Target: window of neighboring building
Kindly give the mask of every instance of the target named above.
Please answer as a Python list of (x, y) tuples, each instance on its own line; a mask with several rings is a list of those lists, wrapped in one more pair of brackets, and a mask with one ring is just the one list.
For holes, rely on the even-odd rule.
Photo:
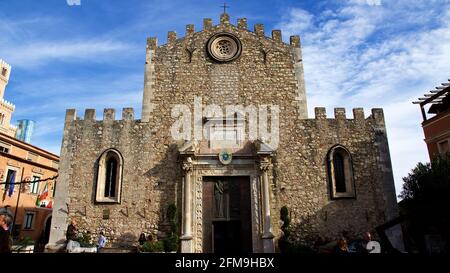
[(0, 124), (3, 125), (5, 116), (5, 114), (1, 113), (0, 114)]
[[(4, 182), (15, 182), (16, 178), (16, 171), (11, 169), (8, 169), (6, 178)], [(9, 188), (9, 185), (7, 184), (5, 184), (4, 188), (7, 189)]]
[(10, 151), (11, 145), (7, 143), (3, 142), (0, 141), (0, 152), (7, 153), (11, 152)]
[[(31, 188), (30, 193), (35, 194), (37, 194), (38, 193), (39, 183), (31, 183)], [(33, 182), (41, 179), (40, 178), (39, 176), (38, 176), (33, 175), (32, 180)]]
[(24, 229), (32, 229), (34, 224), (35, 217), (35, 213), (33, 212), (28, 212), (25, 214), (24, 225)]
[(7, 74), (7, 69), (6, 68), (2, 68), (2, 76), (6, 76)]
[(350, 153), (346, 148), (341, 145), (337, 145), (330, 149), (327, 156), (328, 174), (330, 185), (331, 199), (346, 198), (356, 198), (354, 183), (353, 168), (352, 161)]
[(123, 161), (122, 157), (119, 152), (113, 149), (109, 149), (102, 154), (98, 162), (97, 184), (96, 191), (96, 202), (102, 202), (119, 203), (120, 201), (122, 175)]
[(438, 149), (440, 154), (445, 154), (450, 152), (450, 139), (449, 139), (442, 141), (438, 143)]

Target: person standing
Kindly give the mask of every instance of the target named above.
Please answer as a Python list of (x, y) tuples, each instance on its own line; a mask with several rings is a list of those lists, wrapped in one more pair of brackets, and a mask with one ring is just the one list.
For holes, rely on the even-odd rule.
[(12, 217), (7, 214), (1, 214), (0, 217), (0, 253), (11, 253), (11, 240), (9, 231), (9, 227), (11, 226), (12, 221)]

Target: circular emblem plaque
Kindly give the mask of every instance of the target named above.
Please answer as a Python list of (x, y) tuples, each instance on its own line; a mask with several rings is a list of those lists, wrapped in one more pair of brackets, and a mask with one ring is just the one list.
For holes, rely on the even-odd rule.
[(232, 159), (232, 153), (228, 151), (224, 150), (219, 153), (219, 160), (222, 164), (226, 165), (231, 163)]
[(239, 57), (242, 48), (240, 40), (232, 34), (228, 33), (219, 33), (214, 35), (208, 40), (207, 49), (209, 56), (216, 61), (221, 62), (228, 62), (234, 60)]

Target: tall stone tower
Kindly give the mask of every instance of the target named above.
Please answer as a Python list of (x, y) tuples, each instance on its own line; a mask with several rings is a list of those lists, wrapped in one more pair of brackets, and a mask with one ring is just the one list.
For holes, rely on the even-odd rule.
[(8, 83), (11, 71), (11, 66), (5, 62), (0, 58), (0, 132), (1, 132), (14, 137), (17, 129), (16, 127), (11, 125), (10, 122), (12, 117), (12, 113), (13, 113), (15, 109), (15, 105), (9, 102), (4, 99), (5, 90)]

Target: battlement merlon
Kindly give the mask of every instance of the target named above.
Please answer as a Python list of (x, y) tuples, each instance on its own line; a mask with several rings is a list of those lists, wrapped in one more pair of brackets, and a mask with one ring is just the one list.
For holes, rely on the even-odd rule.
[(212, 31), (212, 19), (210, 18), (204, 18), (203, 21), (203, 30), (206, 31)]
[(11, 69), (11, 65), (7, 63), (7, 62), (2, 59), (0, 59), (0, 66), (3, 67), (10, 69)]
[[(271, 37), (265, 35), (264, 24), (255, 24), (253, 32), (257, 37), (263, 38), (267, 38), (271, 39), (276, 42), (283, 43), (282, 34), (281, 30), (278, 29), (272, 30)], [(238, 18), (235, 27), (240, 30), (245, 30), (250, 32), (248, 28), (247, 22), (247, 18)], [(214, 26), (211, 18), (203, 18), (203, 27), (202, 31), (212, 31), (215, 26)], [(167, 37), (167, 43), (160, 46), (171, 45), (175, 44), (177, 39), (177, 35), (175, 31), (169, 31)], [(220, 26), (228, 26), (233, 25), (230, 21), (230, 17), (228, 13), (225, 13), (220, 16)], [(290, 46), (294, 48), (301, 48), (300, 37), (297, 35), (293, 36), (290, 36)], [(185, 37), (180, 37), (180, 39), (190, 37), (195, 34), (195, 26), (191, 24), (186, 25)], [(152, 37), (147, 39), (147, 49), (153, 50), (158, 47), (156, 38)]]
[(237, 25), (238, 29), (244, 30), (248, 30), (247, 19), (245, 18), (239, 18), (237, 22)]
[[(6, 81), (10, 80), (9, 79), (11, 69), (11, 65), (6, 62), (2, 59), (0, 59), (0, 75), (1, 75), (6, 78)], [(6, 74), (3, 76), (3, 69), (7, 70), (6, 71)]]
[(167, 40), (167, 44), (171, 45), (175, 44), (176, 38), (177, 40), (177, 35), (175, 31), (169, 31), (168, 33)]
[[(105, 108), (104, 111), (103, 116), (103, 120), (96, 120), (96, 110), (94, 109), (86, 109), (83, 118), (78, 118), (75, 109), (66, 109), (65, 123), (69, 123), (73, 121), (82, 121), (89, 122), (102, 121), (107, 122), (120, 121), (115, 119), (115, 109), (111, 108)], [(122, 117), (121, 121), (134, 121), (134, 109), (132, 108), (123, 108), (122, 111)]]
[(195, 32), (195, 26), (193, 24), (190, 24), (186, 25), (186, 37), (188, 37), (194, 34)]
[[(353, 108), (353, 119), (347, 119), (346, 112), (345, 108), (334, 108), (334, 119), (339, 120), (353, 120), (358, 121), (373, 120), (375, 125), (381, 127), (385, 126), (384, 114), (382, 108), (371, 108), (371, 114), (366, 120), (363, 108)], [(331, 120), (327, 118), (326, 108), (322, 107), (314, 107), (315, 113), (315, 120)]]
[(228, 13), (223, 13), (222, 15), (221, 13), (220, 19), (220, 23), (221, 25), (225, 25), (230, 24), (230, 17)]
[(0, 104), (5, 108), (11, 111), (12, 113), (15, 109), (15, 105), (12, 103), (2, 98), (1, 100), (0, 98)]

